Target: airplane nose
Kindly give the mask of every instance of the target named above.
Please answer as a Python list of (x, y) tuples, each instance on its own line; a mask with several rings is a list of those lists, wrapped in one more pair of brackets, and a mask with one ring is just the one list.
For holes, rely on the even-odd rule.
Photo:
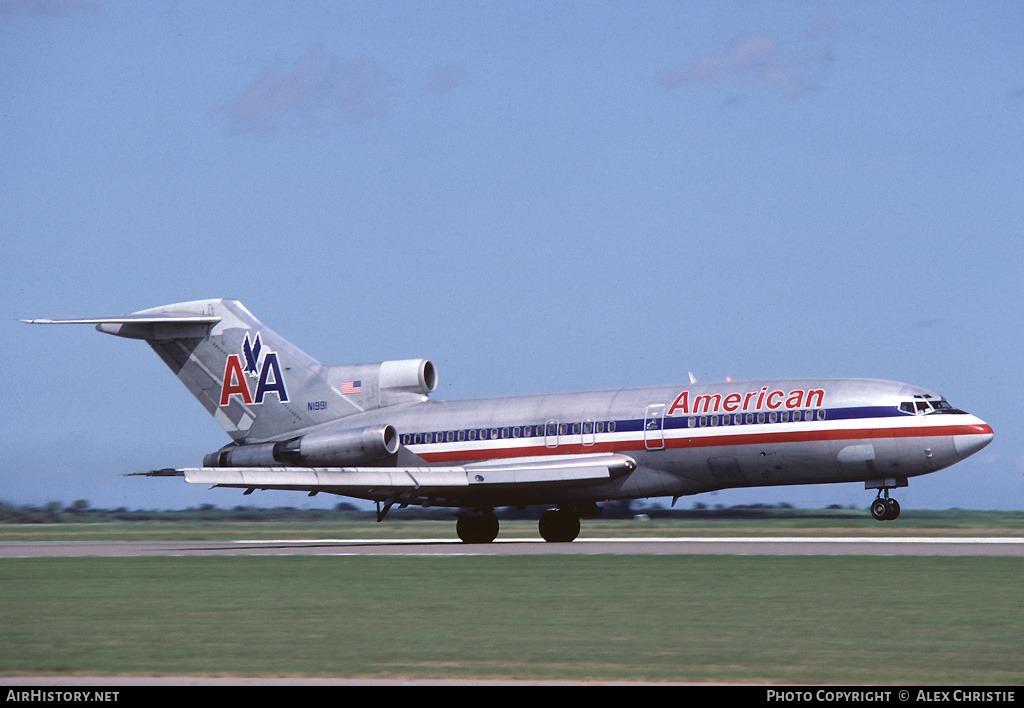
[(965, 458), (977, 452), (989, 444), (994, 437), (994, 433), (991, 427), (987, 424), (979, 420), (977, 425), (969, 425), (970, 431), (963, 434), (958, 434), (954, 436), (954, 446), (961, 459)]

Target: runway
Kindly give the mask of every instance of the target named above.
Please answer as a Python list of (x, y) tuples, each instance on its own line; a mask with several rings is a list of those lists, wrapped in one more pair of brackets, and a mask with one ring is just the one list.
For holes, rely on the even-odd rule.
[(658, 537), (636, 538), (581, 538), (571, 543), (546, 543), (539, 539), (499, 539), (489, 544), (464, 544), (457, 540), (429, 539), (300, 539), (205, 541), (37, 541), (0, 543), (0, 558), (58, 557), (221, 556), (321, 555), (330, 556), (443, 556), (522, 555), (591, 555), (604, 554), (627, 555), (796, 555), (943, 556), (1024, 556), (1024, 537), (975, 536), (971, 537), (938, 536), (920, 537), (815, 537), (783, 536), (779, 537)]

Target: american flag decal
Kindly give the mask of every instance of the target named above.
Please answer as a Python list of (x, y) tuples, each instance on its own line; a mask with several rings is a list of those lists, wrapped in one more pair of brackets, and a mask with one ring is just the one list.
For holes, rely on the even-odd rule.
[(344, 395), (352, 395), (361, 393), (361, 383), (360, 379), (355, 381), (345, 381), (342, 383), (341, 392)]

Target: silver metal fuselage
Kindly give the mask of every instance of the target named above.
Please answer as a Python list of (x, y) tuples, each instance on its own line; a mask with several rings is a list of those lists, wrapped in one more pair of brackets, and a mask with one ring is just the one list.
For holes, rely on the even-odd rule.
[[(455, 400), (433, 400), (373, 410), (344, 419), (345, 427), (386, 423), (398, 429), (403, 447), (427, 464), (452, 465), (484, 460), (612, 453), (627, 455), (638, 463), (634, 471), (598, 484), (533, 487), (522, 485), (481, 485), (452, 491), (452, 500), (442, 494), (435, 502), (496, 506), (517, 504), (603, 501), (608, 499), (691, 495), (725, 488), (851, 482), (878, 482), (878, 486), (904, 486), (906, 478), (940, 470), (976, 452), (992, 439), (992, 429), (977, 417), (948, 407), (925, 414), (906, 412), (907, 403), (944, 400), (930, 391), (901, 383), (864, 379), (779, 379)], [(364, 498), (383, 498), (371, 491)]]

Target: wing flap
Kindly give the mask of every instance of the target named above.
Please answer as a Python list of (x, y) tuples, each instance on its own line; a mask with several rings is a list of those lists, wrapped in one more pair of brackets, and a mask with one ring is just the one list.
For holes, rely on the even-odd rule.
[(469, 464), (465, 466), (472, 483), (484, 484), (551, 483), (577, 481), (601, 481), (635, 469), (635, 462), (625, 455), (613, 454), (596, 454), (553, 457), (516, 458), (505, 460), (492, 460)]

